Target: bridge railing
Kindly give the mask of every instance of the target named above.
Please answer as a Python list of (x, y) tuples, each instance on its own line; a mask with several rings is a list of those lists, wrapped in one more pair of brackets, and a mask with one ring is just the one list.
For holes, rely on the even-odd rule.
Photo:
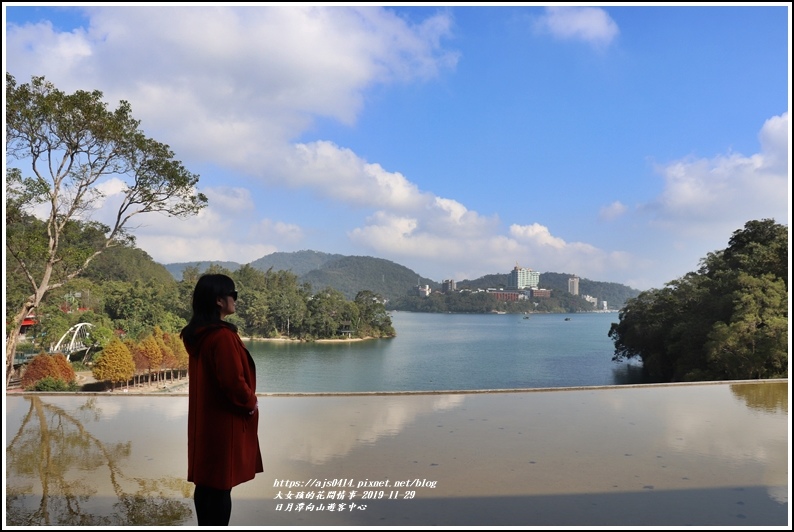
[(40, 353), (39, 352), (27, 353), (22, 353), (16, 352), (14, 358), (14, 366), (17, 367), (27, 363)]

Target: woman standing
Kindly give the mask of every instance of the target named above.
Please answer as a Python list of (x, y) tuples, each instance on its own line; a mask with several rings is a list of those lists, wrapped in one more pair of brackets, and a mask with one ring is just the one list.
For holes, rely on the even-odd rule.
[(229, 524), (231, 512), (231, 488), (254, 478), (255, 474), (264, 471), (258, 436), (258, 422), (259, 418), (254, 361), (237, 333), (236, 326), (223, 320), (234, 312), (237, 294), (233, 280), (223, 274), (204, 274), (199, 279), (193, 291), (191, 320), (180, 334), (189, 354), (188, 456), (188, 481), (195, 483), (194, 500), (199, 526), (225, 526)]

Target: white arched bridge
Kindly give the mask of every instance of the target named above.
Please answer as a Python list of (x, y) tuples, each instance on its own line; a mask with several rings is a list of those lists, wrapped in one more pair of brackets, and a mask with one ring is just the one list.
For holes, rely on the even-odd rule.
[[(50, 354), (61, 353), (65, 355), (67, 360), (71, 360), (72, 355), (85, 351), (83, 359), (87, 354), (91, 346), (87, 341), (90, 331), (93, 326), (91, 323), (83, 322), (73, 326), (63, 334), (59, 340), (49, 351)], [(22, 354), (18, 353), (15, 357), (15, 365), (24, 364), (34, 357), (37, 353)]]
[(63, 353), (69, 361), (71, 354), (83, 351), (87, 351), (90, 347), (86, 342), (93, 324), (85, 322), (72, 326), (60, 339), (51, 350), (52, 353)]

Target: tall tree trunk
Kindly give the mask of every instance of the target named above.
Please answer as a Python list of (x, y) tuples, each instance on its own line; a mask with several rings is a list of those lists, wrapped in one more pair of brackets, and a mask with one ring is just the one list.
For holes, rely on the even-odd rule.
[(6, 389), (8, 389), (14, 370), (14, 360), (21, 331), (23, 321), (28, 315), (37, 306), (32, 299), (36, 296), (31, 296), (22, 306), (20, 310), (14, 317), (12, 322), (9, 327), (9, 335), (7, 339), (6, 352)]

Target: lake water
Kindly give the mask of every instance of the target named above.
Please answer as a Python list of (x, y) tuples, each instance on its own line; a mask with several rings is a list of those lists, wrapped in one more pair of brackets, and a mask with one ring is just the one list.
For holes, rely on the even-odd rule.
[(612, 362), (614, 346), (608, 334), (611, 323), (618, 321), (618, 313), (548, 314), (517, 315), (513, 314), (447, 314), (394, 312), (391, 319), (397, 332), (396, 338), (336, 343), (322, 343), (246, 341), (256, 363), (258, 393), (383, 392), (472, 390), (575, 387), (632, 384), (640, 381), (639, 365)]
[[(232, 526), (255, 528), (350, 528), (505, 527), (546, 530), (562, 527), (614, 529), (791, 529), (789, 500), (790, 438), (788, 380), (550, 389), (486, 393), (260, 395), (259, 435), (265, 472), (233, 489)], [(193, 485), (187, 481), (187, 394), (147, 394), (101, 393), (20, 393), (7, 395), (4, 405), (5, 527), (110, 528), (196, 526), (192, 497)], [(350, 508), (331, 511), (341, 492)]]

